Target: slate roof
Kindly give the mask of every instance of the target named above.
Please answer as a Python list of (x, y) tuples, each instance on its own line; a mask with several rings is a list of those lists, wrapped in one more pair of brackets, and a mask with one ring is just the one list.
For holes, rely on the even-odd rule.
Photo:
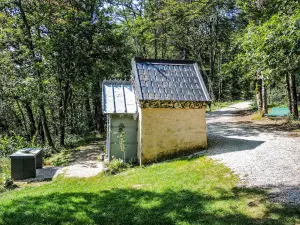
[(133, 77), (134, 85), (136, 90), (136, 94), (139, 100), (167, 100), (188, 101), (209, 102), (211, 101), (198, 67), (196, 63), (192, 61), (174, 60), (160, 60), (142, 59), (137, 57), (132, 60)]
[(127, 81), (126, 81), (108, 80), (110, 81), (105, 80), (102, 84), (102, 105), (104, 114), (121, 113), (119, 114), (129, 113), (133, 114), (137, 112), (136, 98), (135, 95), (131, 82)]

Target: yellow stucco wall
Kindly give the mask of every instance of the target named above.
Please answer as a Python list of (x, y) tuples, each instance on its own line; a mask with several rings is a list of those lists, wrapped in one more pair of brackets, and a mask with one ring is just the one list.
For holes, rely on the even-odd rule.
[(194, 149), (204, 148), (207, 147), (206, 121), (205, 116), (205, 107), (201, 109), (185, 109), (163, 108), (145, 108), (141, 109), (141, 119), (140, 123), (141, 133), (141, 137), (142, 161), (143, 163), (156, 160), (156, 159), (181, 151), (190, 151)]

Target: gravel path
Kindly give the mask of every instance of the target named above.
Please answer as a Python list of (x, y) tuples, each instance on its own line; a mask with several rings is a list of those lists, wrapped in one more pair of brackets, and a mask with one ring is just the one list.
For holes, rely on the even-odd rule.
[(68, 166), (60, 168), (55, 175), (62, 174), (66, 177), (78, 177), (83, 178), (95, 176), (101, 172), (102, 172), (104, 168), (104, 164), (98, 159), (100, 155), (101, 151), (100, 146), (102, 146), (103, 145), (98, 142), (94, 142), (96, 143), (91, 143), (90, 145), (81, 147), (79, 151), (73, 156), (73, 162)]
[(300, 204), (300, 137), (291, 137), (288, 132), (275, 130), (274, 126), (268, 126), (255, 124), (249, 120), (243, 120), (243, 115), (250, 106), (250, 102), (242, 102), (212, 113), (208, 114), (207, 119), (208, 139), (209, 147), (206, 154), (213, 159), (220, 161), (233, 170), (241, 179), (241, 185), (252, 187), (271, 188), (270, 198), (274, 201), (292, 204)]
[(90, 144), (87, 146), (83, 146), (78, 150), (74, 151), (72, 157), (72, 162), (67, 166), (62, 167), (46, 166), (41, 169), (37, 169), (37, 174), (36, 178), (27, 179), (21, 181), (30, 183), (33, 182), (38, 182), (51, 180), (57, 176), (62, 175), (66, 177), (72, 177), (85, 178), (95, 176), (104, 170), (104, 163), (98, 159), (100, 155), (103, 151), (104, 141), (99, 141)]

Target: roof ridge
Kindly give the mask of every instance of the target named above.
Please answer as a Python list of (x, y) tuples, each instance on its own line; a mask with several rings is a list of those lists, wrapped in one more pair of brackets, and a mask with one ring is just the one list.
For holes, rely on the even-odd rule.
[(101, 83), (106, 84), (124, 84), (126, 85), (131, 84), (133, 83), (129, 80), (125, 80), (113, 79), (106, 80), (106, 79)]
[(179, 60), (175, 59), (177, 60), (163, 59), (145, 59), (140, 57), (136, 57), (135, 56), (134, 61), (138, 63), (144, 63), (142, 62), (148, 63), (146, 62), (151, 63), (156, 63), (160, 64), (158, 63), (165, 64), (163, 63), (170, 64), (194, 64), (195, 62), (196, 61), (188, 60)]

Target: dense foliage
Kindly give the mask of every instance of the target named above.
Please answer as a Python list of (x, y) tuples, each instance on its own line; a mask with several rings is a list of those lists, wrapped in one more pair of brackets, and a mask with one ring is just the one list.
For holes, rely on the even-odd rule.
[(27, 143), (24, 139), (23, 137), (14, 135), (10, 136), (8, 136), (6, 135), (0, 139), (0, 158), (3, 157), (9, 156), (10, 154), (14, 153), (16, 149), (22, 148), (28, 146), (30, 146), (30, 143)]
[(213, 101), (235, 100), (256, 97), (259, 110), (267, 111), (268, 101), (288, 102), (292, 112), (297, 118), (297, 87), (299, 75), (299, 20), (299, 4), (297, 0), (210, 0), (140, 0), (136, 1), (128, 0), (64, 0), (42, 1), (18, 0), (14, 1), (0, 0), (0, 135), (19, 135), (31, 143), (46, 144), (56, 149), (65, 144), (69, 136), (82, 135), (93, 130), (104, 131), (104, 120), (101, 110), (101, 82), (105, 79), (130, 79), (130, 59), (136, 55), (148, 58), (186, 59), (197, 61), (201, 70)]

